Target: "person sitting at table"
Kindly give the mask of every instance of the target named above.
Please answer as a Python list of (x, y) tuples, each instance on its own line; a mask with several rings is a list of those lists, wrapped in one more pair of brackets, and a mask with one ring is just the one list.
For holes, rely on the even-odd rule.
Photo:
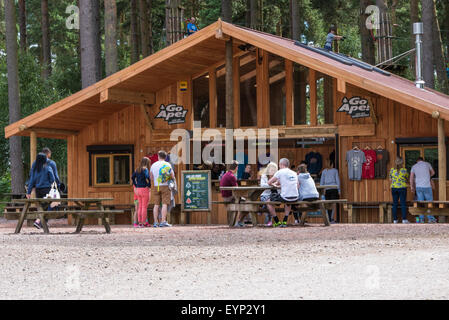
[[(236, 177), (239, 163), (237, 161), (233, 161), (233, 163), (229, 166), (229, 170), (223, 175), (220, 181), (220, 187), (234, 187), (238, 186), (237, 178)], [(232, 191), (226, 190), (221, 190), (221, 194), (224, 202), (228, 202), (231, 203), (235, 201), (235, 199), (232, 194)], [(244, 227), (243, 219), (246, 214), (239, 213), (239, 215), (237, 218), (237, 222), (235, 226), (238, 227)]]
[(291, 209), (290, 203), (297, 201), (299, 196), (299, 184), (298, 177), (296, 173), (290, 169), (290, 163), (288, 159), (284, 158), (280, 160), (279, 165), (280, 170), (276, 172), (274, 176), (268, 181), (268, 185), (273, 186), (280, 185), (281, 191), (280, 196), (275, 200), (285, 203), (285, 213), (284, 218), (281, 223), (276, 215), (274, 218), (274, 227), (287, 227), (287, 222)]
[(301, 164), (298, 169), (299, 175), (298, 173), (299, 193), (299, 200), (302, 201), (314, 201), (319, 200), (319, 194), (316, 187), (315, 183), (309, 172), (307, 170), (307, 166), (303, 164)]
[[(260, 177), (261, 175), (260, 182), (260, 186), (263, 187), (269, 187), (268, 183), (269, 179), (271, 179), (278, 170), (278, 167), (276, 163), (270, 162), (266, 167), (261, 170)], [(277, 215), (275, 209), (272, 205), (268, 204), (264, 206), (266, 206), (268, 210), (268, 213), (266, 213), (265, 226), (270, 227), (272, 226), (272, 218)], [(262, 202), (266, 202), (270, 201), (271, 194), (271, 190), (269, 189), (263, 192), (260, 197)]]
[(251, 174), (252, 168), (250, 164), (249, 164), (247, 165), (246, 165), (244, 173), (242, 175), (242, 179), (240, 180), (247, 180), (251, 179)]
[[(47, 161), (47, 156), (43, 153), (39, 153), (36, 158), (35, 165), (32, 172), (30, 173), (31, 177), (30, 179), (26, 197), (29, 199), (31, 198), (31, 192), (35, 187), (36, 198), (40, 199), (44, 198), (50, 191), (53, 185), (56, 181), (53, 170)], [(41, 222), (38, 218), (34, 223), (34, 226), (39, 229), (43, 228)]]

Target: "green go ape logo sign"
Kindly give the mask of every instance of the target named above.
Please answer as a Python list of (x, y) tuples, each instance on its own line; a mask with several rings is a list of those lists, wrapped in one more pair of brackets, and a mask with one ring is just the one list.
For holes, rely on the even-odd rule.
[(188, 110), (183, 107), (176, 104), (170, 104), (166, 105), (166, 107), (163, 103), (160, 107), (160, 112), (156, 115), (155, 119), (162, 119), (166, 121), (169, 125), (180, 124), (185, 123), (186, 116), (188, 112)]
[(342, 105), (340, 107), (337, 111), (338, 112), (345, 112), (349, 115), (354, 119), (359, 118), (363, 118), (370, 117), (370, 107), (367, 99), (363, 99), (360, 97), (353, 97), (349, 99), (345, 96), (342, 101)]

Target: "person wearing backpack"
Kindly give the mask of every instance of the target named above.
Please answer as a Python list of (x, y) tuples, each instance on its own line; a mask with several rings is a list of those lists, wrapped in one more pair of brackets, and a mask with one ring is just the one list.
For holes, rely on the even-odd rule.
[[(164, 151), (158, 151), (158, 161), (154, 163), (151, 167), (150, 172), (150, 177), (152, 182), (151, 193), (152, 195), (151, 202), (154, 206), (153, 210), (154, 222), (153, 227), (172, 227), (167, 221), (167, 209), (170, 204), (171, 200), (171, 191), (169, 188), (169, 182), (175, 179), (174, 171), (170, 163), (166, 161), (167, 157), (167, 153)], [(161, 215), (160, 224), (159, 221), (159, 206), (162, 205)]]

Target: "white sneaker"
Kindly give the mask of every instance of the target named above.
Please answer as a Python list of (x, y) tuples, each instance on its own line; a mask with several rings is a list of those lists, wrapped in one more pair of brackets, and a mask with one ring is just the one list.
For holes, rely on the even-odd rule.
[(404, 224), (408, 224), (411, 223), (407, 220), (403, 220), (402, 223)]
[(393, 223), (396, 224), (398, 223), (398, 220), (394, 220)]

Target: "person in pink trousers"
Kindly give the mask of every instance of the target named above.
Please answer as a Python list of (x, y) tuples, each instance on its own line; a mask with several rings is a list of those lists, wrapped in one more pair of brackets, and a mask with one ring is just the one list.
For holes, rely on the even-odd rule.
[(150, 198), (150, 191), (151, 183), (149, 174), (149, 170), (151, 163), (150, 158), (144, 157), (141, 161), (139, 168), (133, 173), (132, 177), (132, 181), (135, 188), (135, 192), (137, 195), (139, 205), (138, 206), (138, 215), (137, 213), (138, 221), (138, 227), (142, 228), (145, 227), (149, 227), (150, 225), (148, 221), (147, 210)]

